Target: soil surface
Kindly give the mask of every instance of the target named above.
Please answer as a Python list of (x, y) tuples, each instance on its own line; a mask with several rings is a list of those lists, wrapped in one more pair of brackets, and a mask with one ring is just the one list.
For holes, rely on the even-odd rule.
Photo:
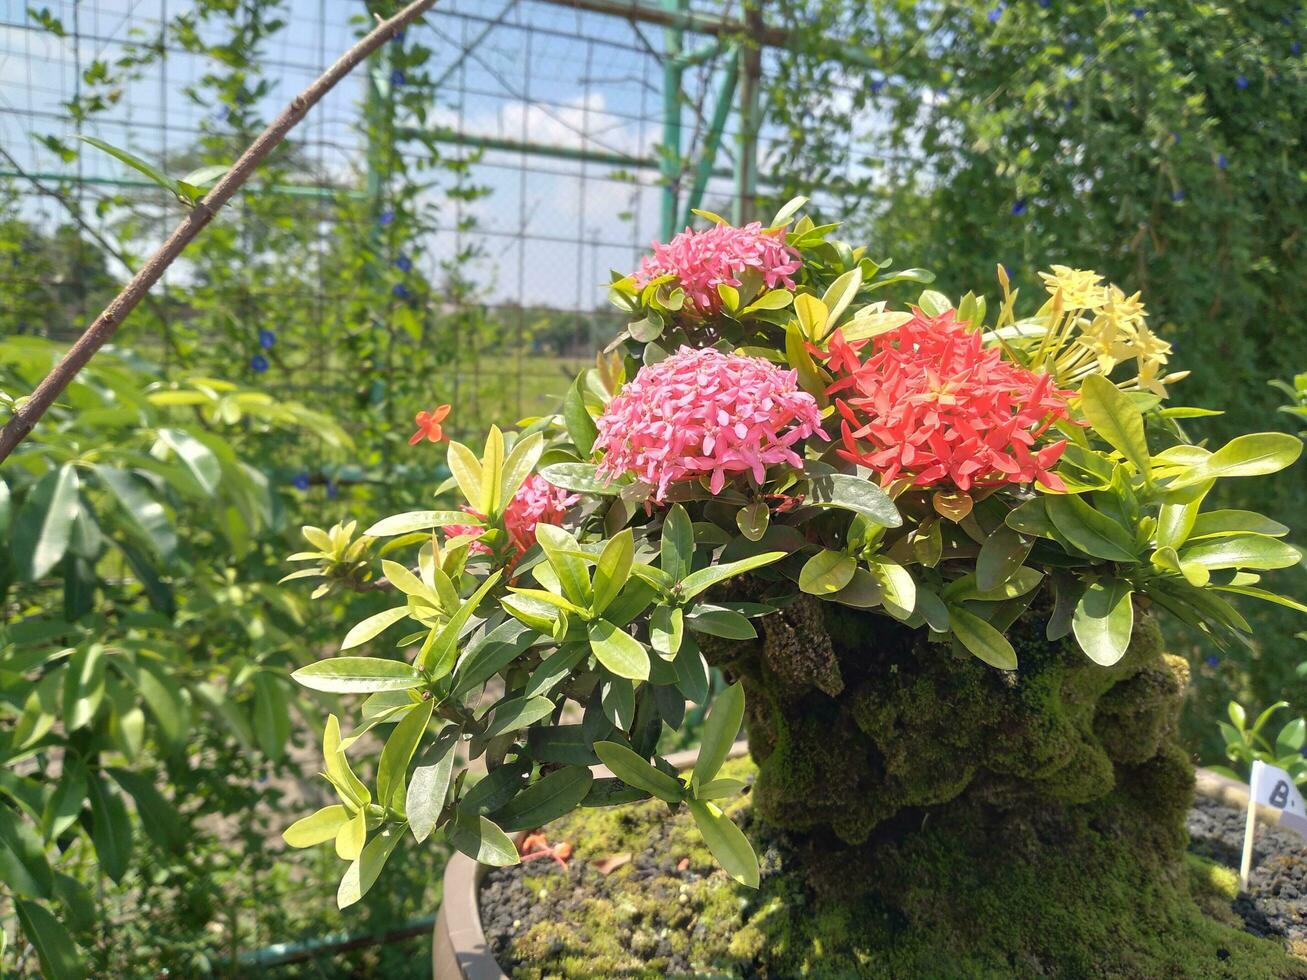
[[(614, 964), (602, 951), (614, 943), (635, 959), (655, 967), (656, 975), (692, 976), (705, 965), (693, 960), (691, 951), (731, 943), (719, 927), (739, 929), (742, 909), (719, 904), (726, 891), (714, 887), (723, 876), (700, 854), (690, 861), (674, 820), (643, 827), (643, 851), (590, 853), (578, 850), (565, 869), (549, 859), (532, 860), (518, 866), (491, 870), (481, 888), (482, 923), (492, 951), (510, 977), (601, 975)], [(1298, 956), (1307, 955), (1307, 842), (1288, 832), (1259, 825), (1249, 894), (1237, 893), (1236, 876), (1244, 828), (1244, 813), (1200, 797), (1187, 816), (1193, 874), (1206, 880), (1193, 886), (1208, 914), (1255, 936), (1278, 941)], [(776, 842), (757, 839), (765, 876), (780, 870)], [(720, 975), (757, 975), (747, 968), (748, 950), (731, 950), (740, 954)], [(583, 968), (587, 961), (601, 971), (592, 975)]]
[[(1255, 836), (1253, 861), (1248, 894), (1239, 894), (1232, 904), (1232, 911), (1242, 919), (1246, 931), (1260, 937), (1281, 938), (1299, 950), (1307, 948), (1307, 841), (1295, 834), (1259, 824)], [(1187, 821), (1191, 852), (1237, 871), (1240, 861), (1245, 825), (1245, 812), (1232, 809), (1213, 800), (1199, 797), (1190, 812)]]

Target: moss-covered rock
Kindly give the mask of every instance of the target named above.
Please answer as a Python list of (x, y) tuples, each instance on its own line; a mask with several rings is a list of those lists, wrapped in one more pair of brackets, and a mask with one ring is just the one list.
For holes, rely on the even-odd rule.
[(1009, 629), (1021, 669), (1006, 674), (887, 619), (813, 601), (801, 601), (762, 621), (759, 640), (706, 647), (710, 660), (746, 684), (747, 731), (757, 778), (736, 813), (762, 857), (764, 879), (757, 893), (737, 887), (717, 871), (683, 815), (670, 819), (663, 804), (572, 816), (554, 832), (571, 839), (579, 858), (629, 852), (638, 857), (606, 877), (585, 864), (573, 869), (573, 900), (529, 927), (511, 951), (525, 977), (664, 975), (696, 971), (763, 977), (1303, 977), (1307, 967), (1273, 943), (1256, 939), (1200, 910), (1219, 911), (1222, 876), (1186, 863), (1184, 821), (1193, 793), (1192, 765), (1174, 738), (1187, 673), (1183, 661), (1164, 655), (1156, 623), (1141, 609), (1127, 656), (1109, 669), (1092, 663), (1067, 640), (1050, 642), (1037, 615)]

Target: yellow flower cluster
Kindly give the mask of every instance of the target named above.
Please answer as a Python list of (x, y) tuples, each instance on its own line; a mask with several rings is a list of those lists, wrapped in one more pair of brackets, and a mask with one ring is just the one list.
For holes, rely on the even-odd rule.
[(1133, 358), (1137, 366), (1137, 376), (1132, 383), (1139, 388), (1166, 398), (1166, 384), (1181, 380), (1188, 372), (1162, 374), (1171, 352), (1171, 345), (1151, 330), (1146, 322), (1148, 314), (1138, 292), (1128, 296), (1114, 284), (1103, 284), (1103, 277), (1091, 271), (1055, 265), (1050, 273), (1039, 273), (1049, 293), (1071, 319), (1075, 331), (1071, 343), (1075, 365), (1083, 370), (1090, 354), (1098, 372), (1107, 376), (1119, 365)]

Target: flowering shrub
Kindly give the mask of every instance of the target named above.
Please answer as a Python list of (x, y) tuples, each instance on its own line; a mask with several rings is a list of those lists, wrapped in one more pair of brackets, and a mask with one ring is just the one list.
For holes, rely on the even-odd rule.
[[(358, 899), (405, 836), (419, 844), (438, 831), (463, 852), (493, 865), (521, 859), (508, 833), (536, 828), (577, 806), (607, 806), (651, 796), (689, 811), (719, 862), (740, 882), (757, 885), (759, 868), (746, 838), (715, 802), (741, 789), (717, 774), (744, 716), (743, 689), (736, 683), (714, 698), (695, 769), (679, 775), (656, 753), (662, 731), (681, 727), (688, 704), (708, 701), (709, 676), (698, 638), (753, 639), (756, 621), (807, 595), (890, 618), (1001, 672), (1020, 669), (1007, 629), (1021, 617), (1043, 617), (1050, 642), (1068, 638), (1094, 662), (1109, 667), (1126, 654), (1139, 602), (1162, 608), (1220, 641), (1240, 639), (1249, 628), (1230, 600), (1249, 598), (1307, 609), (1262, 587), (1261, 573), (1300, 561), (1284, 526), (1252, 512), (1203, 509), (1216, 481), (1270, 474), (1295, 462), (1302, 444), (1287, 433), (1248, 434), (1215, 449), (1190, 443), (1177, 420), (1202, 413), (1162, 405), (1166, 344), (1147, 331), (1141, 302), (1092, 273), (1055, 267), (1044, 306), (1024, 316), (1000, 266), (997, 314), (973, 292), (956, 302), (927, 289), (908, 310), (891, 309), (880, 291), (932, 279), (920, 269), (896, 272), (796, 214), (802, 200), (783, 208), (770, 225), (687, 232), (657, 250), (636, 275), (613, 274), (609, 295), (632, 319), (616, 345), (574, 383), (556, 414), (527, 421), (512, 434), (492, 428), (481, 453), (451, 441), (447, 458), (463, 509), (419, 510), (384, 518), (355, 539), (351, 525), (332, 530), (331, 549), (297, 555), (326, 589), (389, 586), (397, 602), (347, 631), (339, 656), (303, 666), (294, 676), (314, 691), (367, 695), (348, 737), (333, 714), (324, 727), (325, 770), (341, 802), (295, 822), (284, 835), (296, 847), (332, 840), (347, 865), (338, 896), (342, 907)], [(389, 727), (371, 784), (356, 775), (347, 756), (364, 730)], [(454, 757), (484, 758), (488, 774), (477, 782), (454, 770)], [(397, 657), (383, 654), (382, 635), (402, 621)], [(596, 778), (590, 767), (602, 761), (613, 775)]]
[(720, 494), (730, 476), (751, 473), (756, 489), (766, 481), (766, 467), (784, 463), (801, 470), (803, 463), (791, 446), (821, 430), (821, 417), (814, 398), (797, 387), (797, 371), (783, 371), (761, 358), (683, 347), (663, 361), (643, 367), (598, 418), (596, 448), (604, 453), (597, 474), (610, 479), (628, 473), (654, 486), (654, 500), (665, 499), (669, 484), (709, 475), (709, 492)]
[(837, 330), (823, 356), (837, 380), (828, 388), (842, 417), (840, 457), (873, 470), (886, 487), (901, 476), (920, 488), (946, 484), (961, 490), (1004, 484), (1041, 484), (1059, 492), (1066, 487), (1051, 470), (1067, 444), (1064, 437), (1037, 447), (1037, 441), (1056, 421), (1067, 418), (1067, 393), (1055, 389), (1048, 373), (1035, 373), (1004, 358), (1001, 349), (984, 347), (981, 335), (957, 323), (951, 310), (932, 318), (918, 312), (907, 324), (870, 340), (874, 353), (863, 362), (857, 354), (868, 341), (846, 343)]

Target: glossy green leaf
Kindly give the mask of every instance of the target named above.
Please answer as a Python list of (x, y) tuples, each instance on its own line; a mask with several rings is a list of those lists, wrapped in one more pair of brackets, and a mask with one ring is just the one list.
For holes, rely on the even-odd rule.
[(1103, 666), (1111, 666), (1120, 660), (1128, 648), (1133, 629), (1134, 615), (1132, 598), (1133, 594), (1127, 583), (1110, 579), (1089, 584), (1078, 603), (1073, 618), (1073, 632), (1080, 647), (1092, 661)]
[(540, 475), (553, 486), (576, 493), (604, 496), (617, 496), (630, 481), (609, 481), (596, 476), (596, 465), (587, 463), (560, 462), (547, 465), (540, 470)]
[(977, 588), (983, 592), (998, 588), (1009, 580), (1024, 563), (1033, 545), (1033, 539), (1004, 524), (995, 529), (982, 544), (976, 563), (976, 576)]
[(480, 525), (480, 520), (475, 516), (462, 511), (438, 510), (426, 510), (409, 512), (391, 516), (375, 523), (363, 533), (368, 537), (387, 537), (454, 525)]
[(563, 528), (541, 522), (537, 527), (537, 540), (557, 575), (566, 597), (581, 608), (589, 608), (593, 599), (591, 583), (586, 563), (579, 555), (581, 549), (575, 537)]
[(331, 693), (369, 693), (379, 691), (405, 690), (422, 686), (425, 682), (421, 673), (409, 664), (400, 661), (371, 657), (338, 657), (310, 664), (293, 672), (292, 677), (306, 688)]
[(443, 737), (436, 742), (435, 760), (415, 768), (408, 783), (405, 805), (406, 814), (410, 829), (418, 843), (427, 839), (433, 831), (443, 809), (452, 779), (457, 739), (453, 737)]
[(585, 405), (583, 395), (583, 375), (570, 386), (564, 399), (563, 416), (568, 434), (581, 457), (589, 457), (592, 453), (593, 445), (598, 433), (595, 423)]
[(1110, 517), (1093, 508), (1078, 495), (1049, 495), (1044, 498), (1045, 509), (1056, 530), (1076, 548), (1091, 556), (1111, 561), (1132, 563), (1137, 561), (1132, 530), (1126, 529)]
[(601, 664), (615, 675), (635, 680), (646, 680), (649, 675), (650, 663), (648, 654), (643, 644), (620, 628), (604, 620), (599, 620), (589, 625), (588, 635), (591, 649)]
[(965, 649), (987, 664), (1001, 670), (1015, 670), (1018, 666), (1017, 656), (1010, 643), (1002, 633), (989, 623), (959, 606), (950, 606), (948, 611), (951, 631)]
[(36, 580), (48, 574), (67, 552), (79, 508), (78, 496), (79, 482), (76, 470), (70, 463), (47, 473), (34, 486), (15, 518), (12, 541), (12, 556), (19, 573), (28, 580)]
[(832, 507), (851, 511), (862, 515), (881, 527), (891, 528), (902, 526), (902, 518), (890, 497), (875, 484), (865, 479), (839, 474), (833, 474), (811, 478), (808, 482), (807, 503), (823, 507)]
[(684, 579), (690, 572), (693, 563), (694, 549), (694, 535), (692, 522), (683, 506), (678, 503), (670, 507), (664, 519), (660, 544), (660, 560), (659, 567), (676, 581)]
[(745, 701), (742, 685), (738, 682), (729, 686), (715, 698), (704, 726), (699, 753), (691, 775), (696, 785), (702, 785), (714, 779), (724, 763), (739, 732), (744, 713)]
[(687, 803), (696, 825), (714, 857), (726, 872), (738, 882), (752, 888), (757, 888), (760, 881), (760, 872), (756, 856), (743, 832), (714, 803), (690, 799)]
[(756, 630), (748, 618), (736, 611), (720, 606), (704, 603), (700, 603), (692, 608), (685, 618), (685, 624), (689, 629), (728, 639), (741, 640), (754, 639), (757, 635)]
[(710, 566), (691, 573), (682, 579), (679, 593), (683, 601), (687, 601), (697, 596), (712, 586), (736, 576), (772, 563), (786, 557), (786, 552), (768, 552), (735, 561)]
[(520, 860), (515, 845), (502, 829), (484, 815), (476, 816), (469, 815), (459, 810), (449, 830), (449, 842), (458, 850), (482, 864), (498, 867), (516, 865)]
[(650, 617), (650, 639), (654, 650), (662, 656), (669, 659), (675, 656), (680, 647), (684, 637), (684, 611), (679, 607), (659, 605), (653, 611)]
[(799, 586), (802, 591), (812, 595), (827, 596), (839, 591), (849, 584), (857, 567), (857, 560), (852, 556), (826, 548), (809, 558), (799, 573)]
[(158, 433), (160, 440), (174, 452), (194, 484), (205, 496), (212, 497), (216, 493), (222, 474), (220, 462), (212, 450), (197, 438), (184, 430), (174, 429), (160, 429)]
[(1168, 489), (1175, 490), (1195, 485), (1211, 479), (1267, 475), (1280, 471), (1293, 463), (1302, 452), (1302, 441), (1287, 433), (1267, 432), (1239, 436), (1202, 460), (1181, 471), (1169, 484)]
[(1090, 374), (1085, 378), (1080, 390), (1082, 410), (1095, 431), (1130, 462), (1147, 478), (1151, 477), (1151, 460), (1145, 435), (1143, 417), (1131, 397), (1101, 374)]
[(283, 832), (283, 839), (288, 846), (299, 848), (308, 847), (334, 840), (340, 830), (350, 818), (350, 813), (343, 805), (333, 804), (320, 809), (312, 814), (296, 821)]
[(555, 705), (548, 698), (540, 696), (515, 698), (501, 703), (495, 707), (491, 722), (482, 736), (488, 739), (504, 733), (524, 728), (548, 716), (554, 711)]
[(346, 635), (340, 646), (340, 651), (348, 650), (366, 643), (394, 624), (407, 616), (408, 612), (407, 604), (389, 609), (371, 616), (356, 624)]
[(632, 529), (628, 528), (609, 538), (596, 564), (593, 581), (593, 599), (591, 608), (594, 615), (601, 615), (616, 598), (629, 579), (634, 558), (634, 541)]
[(537, 828), (569, 813), (584, 800), (593, 783), (593, 776), (589, 768), (582, 766), (569, 766), (547, 774), (531, 785), (494, 813), (494, 821), (507, 833)]
[(1290, 567), (1302, 560), (1302, 553), (1295, 548), (1277, 539), (1262, 535), (1243, 534), (1225, 537), (1206, 539), (1189, 545), (1179, 552), (1182, 562), (1199, 564), (1209, 569), (1241, 568), (1272, 569)]
[(385, 743), (380, 756), (377, 772), (377, 801), (382, 807), (398, 809), (403, 808), (406, 792), (406, 780), (408, 767), (431, 719), (434, 701), (430, 699), (418, 703), (395, 725)]
[(500, 480), (500, 507), (506, 507), (516, 493), (534, 470), (544, 450), (544, 437), (540, 432), (534, 432), (520, 437), (504, 460), (502, 474)]
[(399, 827), (383, 827), (366, 845), (359, 856), (352, 862), (342, 878), (337, 892), (337, 904), (340, 909), (347, 908), (360, 900), (375, 883), (388, 859), (402, 836)]
[(659, 770), (626, 746), (613, 741), (599, 741), (594, 744), (594, 751), (613, 774), (629, 785), (645, 791), (667, 802), (677, 803), (686, 797), (685, 787), (675, 778)]
[(177, 534), (162, 504), (147, 491), (145, 482), (139, 480), (131, 473), (105, 465), (97, 465), (94, 469), (99, 481), (119, 504), (131, 527), (138, 531), (156, 554), (166, 559), (175, 553), (177, 546)]

